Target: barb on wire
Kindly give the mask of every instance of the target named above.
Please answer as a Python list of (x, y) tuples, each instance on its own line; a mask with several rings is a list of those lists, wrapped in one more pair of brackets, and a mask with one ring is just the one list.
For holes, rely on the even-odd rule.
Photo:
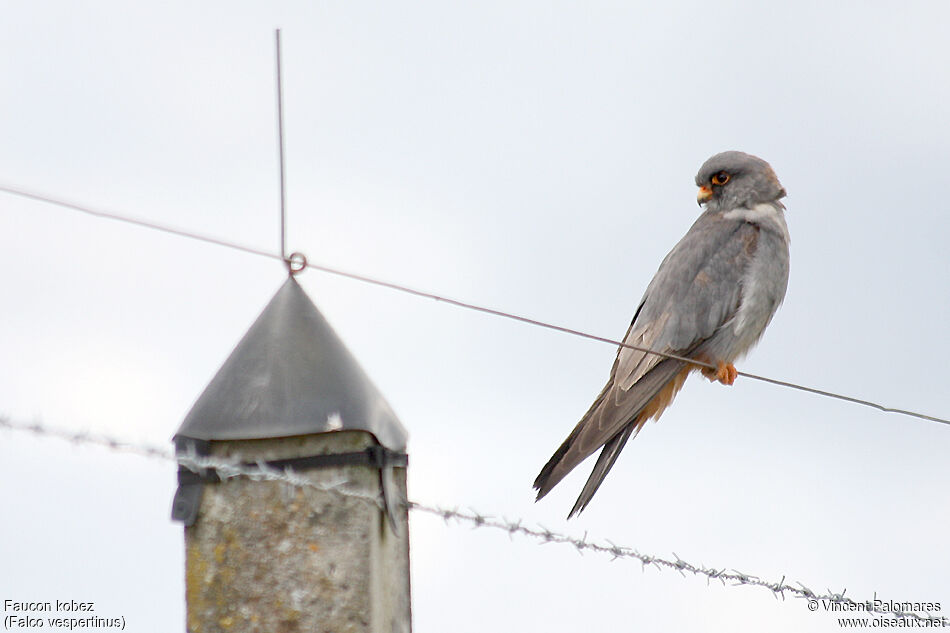
[[(623, 347), (666, 358), (677, 360), (701, 367), (716, 369), (713, 365), (693, 359), (629, 344), (621, 341), (487, 307), (363, 275), (304, 261), (303, 265), (307, 268), (369, 284), (475, 311), (616, 346)], [(20, 189), (0, 185), (0, 191), (75, 210), (98, 217), (116, 220), (265, 257), (286, 261), (282, 255), (213, 237), (199, 234), (148, 221), (99, 210)], [(872, 408), (882, 412), (898, 414), (943, 424), (950, 425), (950, 419), (930, 415), (905, 409), (890, 407), (867, 400), (750, 373), (739, 371), (737, 375), (751, 379)]]
[[(902, 610), (899, 602), (875, 600), (859, 601), (845, 595), (846, 591), (818, 593), (801, 583), (787, 584), (785, 575), (778, 582), (769, 582), (757, 576), (733, 569), (728, 571), (686, 561), (674, 552), (672, 559), (642, 553), (633, 548), (616, 544), (608, 540), (600, 542), (589, 539), (586, 532), (580, 537), (559, 533), (541, 526), (534, 528), (523, 525), (523, 520), (501, 519), (472, 510), (467, 511), (403, 500), (408, 510), (440, 517), (448, 525), (452, 521), (469, 525), (474, 529), (494, 529), (507, 533), (511, 539), (516, 533), (540, 544), (563, 544), (572, 546), (580, 553), (591, 552), (608, 556), (612, 560), (637, 560), (643, 569), (650, 566), (660, 570), (674, 570), (685, 576), (706, 577), (707, 583), (718, 579), (723, 585), (760, 587), (769, 590), (775, 597), (784, 599), (786, 594), (818, 603), (834, 603), (848, 605), (851, 609), (915, 620), (927, 621), (928, 625), (948, 624), (946, 619), (929, 613), (925, 614)], [(111, 451), (132, 453), (137, 455), (174, 461), (193, 472), (214, 469), (223, 480), (238, 477), (245, 477), (255, 480), (280, 481), (296, 487), (308, 487), (381, 505), (380, 495), (345, 488), (346, 480), (321, 483), (295, 473), (292, 469), (276, 469), (262, 462), (252, 466), (235, 461), (212, 456), (200, 456), (192, 452), (174, 455), (169, 451), (153, 447), (137, 445), (106, 436), (51, 429), (39, 424), (19, 424), (0, 416), (0, 428), (31, 433), (38, 436), (59, 438), (74, 443), (101, 446)], [(895, 609), (882, 606), (896, 604)]]

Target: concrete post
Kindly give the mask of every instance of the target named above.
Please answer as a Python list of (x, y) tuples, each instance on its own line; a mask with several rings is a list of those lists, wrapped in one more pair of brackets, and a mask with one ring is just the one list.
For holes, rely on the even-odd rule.
[[(369, 500), (273, 481), (256, 481), (241, 477), (205, 485), (196, 521), (185, 529), (187, 625), (189, 633), (259, 632), (264, 633), (407, 633), (411, 630), (410, 609), (408, 519), (404, 504), (395, 509), (398, 530), (393, 532), (383, 511)], [(211, 442), (211, 456), (246, 462), (359, 451), (377, 443), (372, 434), (362, 431), (342, 431), (292, 437)], [(380, 495), (380, 470), (366, 465), (345, 465), (294, 472), (317, 483), (347, 482), (341, 489)], [(398, 500), (406, 500), (406, 468), (393, 468), (393, 489)]]
[(284, 482), (233, 478), (223, 481), (179, 468), (179, 487), (172, 505), (172, 517), (185, 525), (187, 626), (191, 633), (255, 632), (270, 633), (409, 633), (410, 628), (408, 525), (406, 506), (406, 429), (317, 308), (292, 276), (281, 286), (192, 407), (175, 436), (176, 450), (252, 464), (261, 461), (294, 460), (296, 474), (319, 484), (344, 482), (342, 489), (388, 499), (389, 514), (371, 501)]

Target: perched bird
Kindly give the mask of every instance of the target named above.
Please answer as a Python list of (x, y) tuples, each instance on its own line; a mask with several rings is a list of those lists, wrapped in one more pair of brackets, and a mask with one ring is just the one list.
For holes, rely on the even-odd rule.
[(534, 483), (539, 501), (576, 466), (602, 446), (602, 451), (568, 518), (578, 514), (587, 506), (631, 435), (637, 434), (649, 418), (658, 418), (672, 401), (690, 372), (699, 368), (707, 378), (732, 386), (737, 374), (733, 363), (757, 342), (785, 296), (789, 271), (789, 235), (780, 199), (787, 195), (769, 164), (757, 157), (734, 150), (714, 155), (703, 164), (694, 180), (699, 188), (697, 200), (705, 209), (686, 234), (664, 259), (644, 295), (623, 340), (624, 344), (697, 360), (717, 367), (712, 369), (626, 347), (620, 347), (605, 387), (578, 424), (542, 469)]

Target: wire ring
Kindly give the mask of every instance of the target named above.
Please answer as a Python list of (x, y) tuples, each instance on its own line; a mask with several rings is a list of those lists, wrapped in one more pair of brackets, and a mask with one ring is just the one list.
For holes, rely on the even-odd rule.
[(294, 252), (288, 256), (285, 260), (286, 265), (291, 276), (295, 276), (305, 269), (308, 264), (306, 256), (302, 253), (298, 252)]

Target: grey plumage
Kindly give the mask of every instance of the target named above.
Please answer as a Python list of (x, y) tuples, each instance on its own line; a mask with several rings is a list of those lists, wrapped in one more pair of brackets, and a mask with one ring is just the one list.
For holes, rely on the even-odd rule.
[[(719, 364), (720, 371), (753, 347), (784, 298), (788, 277), (788, 233), (780, 200), (786, 193), (767, 162), (742, 152), (724, 152), (709, 158), (695, 177), (706, 208), (679, 243), (666, 256), (642, 298), (624, 340), (626, 344)], [(607, 384), (580, 422), (540, 472), (534, 484), (540, 499), (581, 462), (603, 446), (600, 457), (569, 516), (577, 514), (587, 506), (629, 438), (636, 435), (649, 417), (659, 417), (695, 366), (622, 346), (618, 351)], [(730, 385), (733, 378), (717, 377)]]

